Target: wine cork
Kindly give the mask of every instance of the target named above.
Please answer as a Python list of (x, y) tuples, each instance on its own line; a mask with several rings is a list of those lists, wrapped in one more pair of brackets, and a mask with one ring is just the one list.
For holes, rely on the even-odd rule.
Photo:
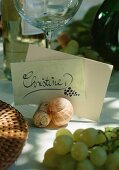
[(47, 109), (48, 103), (42, 103), (37, 109), (34, 115), (33, 116), (33, 122), (35, 126), (40, 127), (45, 127), (50, 123), (51, 119), (51, 114), (49, 114), (47, 113)]

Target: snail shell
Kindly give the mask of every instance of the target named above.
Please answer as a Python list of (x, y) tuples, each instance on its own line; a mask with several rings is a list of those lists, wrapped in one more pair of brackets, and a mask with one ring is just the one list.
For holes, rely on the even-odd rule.
[(50, 114), (47, 113), (47, 108), (48, 104), (46, 103), (42, 103), (38, 108), (33, 116), (33, 122), (35, 126), (40, 127), (45, 127), (50, 123), (51, 119), (52, 118)]
[(48, 109), (47, 110), (48, 114), (52, 115), (52, 121), (54, 125), (59, 126), (63, 126), (67, 124), (71, 119), (73, 115), (73, 107), (70, 101), (65, 98), (59, 97), (61, 98), (56, 98), (50, 101), (48, 105)]

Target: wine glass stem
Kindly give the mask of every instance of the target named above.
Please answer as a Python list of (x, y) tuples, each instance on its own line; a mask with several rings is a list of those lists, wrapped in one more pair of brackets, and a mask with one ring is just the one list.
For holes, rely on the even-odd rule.
[(46, 48), (51, 48), (51, 45), (52, 33), (51, 31), (45, 31), (45, 44)]

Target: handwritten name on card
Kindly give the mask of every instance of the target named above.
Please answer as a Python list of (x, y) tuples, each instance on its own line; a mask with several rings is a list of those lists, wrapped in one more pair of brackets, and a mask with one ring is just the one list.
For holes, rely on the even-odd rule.
[[(70, 89), (72, 84), (74, 80), (73, 74), (72, 76), (70, 73), (65, 73), (62, 75), (58, 77), (53, 76), (55, 75), (48, 76), (46, 75), (45, 77), (41, 76), (40, 77), (35, 75), (33, 70), (29, 72), (24, 74), (23, 77), (23, 85), (25, 88), (29, 88), (30, 89), (31, 87), (31, 91), (28, 91), (30, 92), (23, 97), (25, 97), (31, 94), (32, 93), (33, 93), (44, 90), (65, 90), (64, 93), (64, 94), (68, 94), (68, 90), (65, 89)], [(69, 93), (69, 96), (75, 95), (79, 95), (76, 91), (75, 93)], [(74, 90), (72, 91), (74, 92)]]
[(80, 58), (78, 59), (71, 59), (55, 60), (39, 61), (35, 62), (35, 61), (30, 62), (18, 63), (13, 63), (11, 64), (12, 74), (12, 78), (14, 94), (15, 103), (18, 104), (39, 104), (40, 102), (47, 101), (55, 97), (57, 97), (61, 96), (67, 98), (71, 100), (81, 100), (85, 98), (85, 93), (84, 72), (84, 64), (83, 60)]

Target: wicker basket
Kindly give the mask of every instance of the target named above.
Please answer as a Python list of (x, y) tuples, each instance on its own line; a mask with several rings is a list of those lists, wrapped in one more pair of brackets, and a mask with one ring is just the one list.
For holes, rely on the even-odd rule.
[(10, 105), (0, 100), (0, 170), (5, 170), (14, 163), (14, 162), (18, 157), (20, 154), (22, 150), (28, 135), (28, 127), (27, 123), (21, 113), (14, 108)]

